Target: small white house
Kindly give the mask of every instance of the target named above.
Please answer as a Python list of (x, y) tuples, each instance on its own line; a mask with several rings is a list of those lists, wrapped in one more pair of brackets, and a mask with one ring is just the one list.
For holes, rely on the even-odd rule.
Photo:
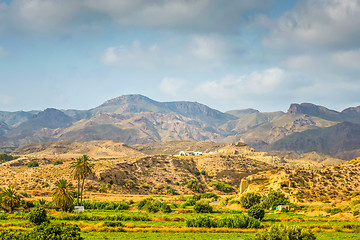
[(277, 209), (275, 210), (284, 211), (288, 212), (290, 209), (289, 205), (279, 205), (275, 208)]
[(84, 206), (75, 206), (74, 208), (74, 212), (84, 212)]
[(178, 155), (181, 156), (196, 156), (203, 155), (203, 154), (202, 152), (190, 151), (180, 151)]

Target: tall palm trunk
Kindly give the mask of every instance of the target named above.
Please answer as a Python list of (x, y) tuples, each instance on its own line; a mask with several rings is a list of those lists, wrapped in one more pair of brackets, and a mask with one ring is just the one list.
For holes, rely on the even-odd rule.
[(81, 192), (80, 196), (81, 194), (81, 206), (83, 206), (83, 194), (84, 186), (85, 178), (82, 178)]
[(77, 194), (77, 206), (79, 206), (79, 202), (80, 188), (80, 176), (78, 176), (78, 177), (77, 181), (78, 179), (78, 184), (77, 189), (78, 187)]

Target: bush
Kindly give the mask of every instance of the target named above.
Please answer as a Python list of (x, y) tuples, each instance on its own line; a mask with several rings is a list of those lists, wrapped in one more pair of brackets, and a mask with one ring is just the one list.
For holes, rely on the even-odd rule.
[(176, 189), (171, 188), (167, 189), (167, 190), (166, 194), (171, 195), (178, 195), (176, 191), (174, 190)]
[(163, 202), (161, 205), (160, 210), (164, 213), (168, 213), (172, 212), (170, 205), (166, 204), (168, 203)]
[(2, 163), (13, 160), (18, 158), (19, 157), (15, 157), (9, 154), (3, 153), (1, 153), (0, 156), (0, 163)]
[(261, 197), (260, 195), (256, 193), (250, 192), (251, 193), (247, 193), (240, 198), (240, 202), (241, 206), (247, 209), (248, 209), (255, 205), (260, 203)]
[(66, 223), (59, 224), (55, 224), (43, 223), (35, 228), (33, 231), (25, 232), (0, 231), (0, 239), (8, 239), (27, 240), (31, 239), (52, 240), (58, 240), (62, 239), (71, 240), (84, 240), (80, 235), (80, 229), (77, 225), (65, 224)]
[(42, 207), (36, 207), (29, 212), (28, 216), (28, 220), (32, 223), (39, 225), (45, 222), (49, 222), (48, 217), (47, 219), (47, 214), (46, 210)]
[(32, 161), (28, 163), (27, 166), (28, 167), (30, 168), (34, 167), (38, 167), (39, 165), (36, 161)]
[(59, 165), (63, 164), (63, 161), (59, 160), (56, 161), (52, 164), (55, 165)]
[(209, 228), (213, 227), (217, 227), (217, 225), (215, 221), (209, 218), (211, 217), (207, 216), (197, 216), (196, 218), (192, 219), (187, 219), (186, 222), (186, 226), (189, 227), (205, 227)]
[(326, 212), (331, 214), (332, 215), (339, 213), (340, 213), (343, 211), (339, 208), (330, 208), (332, 209), (327, 209), (325, 210)]
[(215, 221), (208, 216), (198, 216), (195, 218), (186, 220), (186, 226), (189, 227), (209, 227), (207, 228), (213, 227), (240, 228), (260, 228), (261, 226), (260, 221), (258, 220), (243, 214), (239, 215), (235, 215), (231, 217), (227, 217), (219, 219), (220, 220)]
[(231, 186), (220, 182), (214, 181), (215, 182), (211, 182), (210, 185), (214, 186), (217, 190), (227, 193), (230, 193), (235, 191), (233, 187)]
[(106, 227), (121, 227), (124, 225), (120, 222), (113, 222), (105, 221), (103, 226)]
[(182, 205), (183, 208), (187, 206), (194, 206), (196, 204), (196, 200), (192, 198), (187, 198), (186, 200)]
[(203, 186), (196, 181), (196, 180), (191, 179), (189, 180), (188, 181), (186, 185), (188, 188), (194, 192), (201, 192), (203, 190)]
[(216, 200), (215, 201), (219, 199), (220, 198), (217, 194), (210, 192), (206, 193), (204, 193), (200, 195), (201, 198), (212, 199)]
[(267, 230), (263, 232), (259, 233), (256, 234), (255, 239), (256, 240), (287, 240), (291, 239), (302, 240), (315, 240), (316, 238), (314, 234), (309, 230), (306, 230), (301, 227), (294, 226), (274, 225)]
[(251, 207), (248, 211), (248, 215), (256, 219), (259, 219), (260, 221), (264, 218), (265, 214), (264, 208), (259, 205), (255, 205)]
[(260, 221), (254, 218), (247, 215), (241, 214), (239, 215), (235, 215), (231, 217), (228, 217), (222, 218), (217, 221), (217, 225), (218, 227), (237, 228), (259, 228), (262, 226), (261, 225)]
[(285, 205), (289, 203), (289, 202), (283, 193), (274, 191), (273, 191), (265, 195), (261, 198), (261, 205), (266, 209), (273, 209), (277, 207), (275, 206), (281, 205)]
[(197, 202), (194, 207), (194, 211), (198, 213), (209, 213), (213, 212), (213, 207), (208, 204), (210, 203), (205, 203)]
[(154, 204), (151, 202), (147, 202), (143, 207), (142, 209), (149, 213), (155, 213), (159, 211), (159, 207), (158, 207)]

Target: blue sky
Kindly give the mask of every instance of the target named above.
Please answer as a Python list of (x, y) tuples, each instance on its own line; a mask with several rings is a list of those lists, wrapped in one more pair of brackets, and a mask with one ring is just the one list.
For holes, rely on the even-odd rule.
[(90, 109), (109, 99), (125, 94), (142, 94), (158, 101), (177, 101), (181, 100), (196, 101), (223, 111), (234, 109), (253, 108), (263, 111), (286, 110), (291, 103), (311, 102), (337, 110), (347, 107), (360, 105), (360, 17), (360, 0), (304, 0), (300, 1), (280, 0), (254, 0), (250, 1), (232, 0), (53, 0), (18, 0), (0, 1), (0, 110), (7, 111), (42, 109), (53, 107), (61, 109)]

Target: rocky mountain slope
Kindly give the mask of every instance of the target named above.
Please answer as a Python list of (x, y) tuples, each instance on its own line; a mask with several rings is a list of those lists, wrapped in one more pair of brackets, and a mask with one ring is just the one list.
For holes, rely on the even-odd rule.
[(348, 159), (358, 156), (360, 151), (360, 135), (351, 133), (357, 133), (360, 122), (360, 107), (351, 107), (339, 112), (309, 103), (297, 104), (292, 104), (286, 114), (282, 111), (266, 113), (254, 109), (234, 110), (223, 113), (196, 102), (159, 102), (141, 95), (125, 95), (110, 100), (93, 109), (87, 110), (65, 110), (47, 109), (43, 111), (21, 112), (0, 112), (0, 143), (1, 149), (8, 149), (31, 143), (36, 143), (54, 141), (76, 141), (115, 140), (123, 142), (129, 145), (181, 140), (192, 141), (213, 141), (219, 143), (225, 143), (242, 141), (259, 150), (292, 150), (301, 153), (314, 151), (339, 156)]

